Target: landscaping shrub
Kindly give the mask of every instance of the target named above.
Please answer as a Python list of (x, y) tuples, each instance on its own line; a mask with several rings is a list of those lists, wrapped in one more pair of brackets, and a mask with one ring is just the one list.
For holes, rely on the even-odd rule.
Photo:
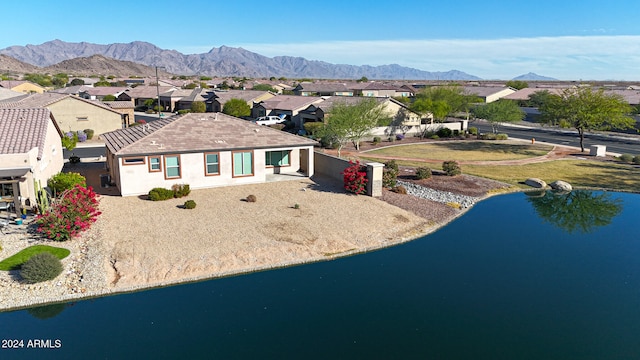
[(469, 127), (468, 129), (468, 133), (473, 135), (477, 135), (478, 133), (478, 128), (474, 127)]
[(619, 156), (619, 160), (626, 163), (631, 163), (633, 160), (633, 156), (629, 154), (623, 154)]
[(84, 131), (79, 131), (81, 130), (77, 131), (77, 137), (79, 142), (86, 142), (87, 138), (86, 132), (85, 134)]
[(86, 135), (87, 140), (91, 140), (93, 138), (94, 134), (94, 130), (92, 129), (84, 129), (83, 131)]
[(498, 140), (506, 140), (508, 139), (508, 135), (504, 133), (499, 133), (498, 135), (497, 133), (495, 139)]
[(442, 167), (447, 176), (453, 176), (461, 174), (461, 169), (457, 161), (444, 161)]
[(255, 195), (249, 195), (246, 197), (246, 201), (248, 202), (252, 202), (252, 203), (257, 201), (257, 199)]
[(187, 109), (181, 109), (183, 110), (178, 110), (178, 115), (186, 114), (191, 112), (191, 110)]
[(452, 136), (452, 130), (448, 128), (444, 127), (443, 127), (439, 129), (438, 130), (436, 133), (440, 138), (448, 138)]
[(60, 172), (51, 177), (47, 182), (48, 187), (53, 190), (53, 195), (56, 196), (61, 194), (65, 191), (71, 189), (77, 185), (84, 187), (86, 187), (86, 178), (79, 173), (71, 172), (66, 173), (64, 172)]
[(640, 155), (637, 155), (633, 157), (632, 162), (632, 163), (636, 164), (640, 164)]
[(151, 201), (158, 201), (167, 200), (173, 198), (174, 198), (174, 191), (169, 189), (161, 188), (157, 187), (159, 188), (154, 188), (149, 191), (148, 196)]
[(101, 213), (98, 209), (98, 204), (97, 195), (91, 187), (85, 188), (77, 184), (73, 189), (65, 191), (58, 200), (54, 202), (47, 212), (37, 217), (38, 231), (48, 238), (57, 241), (65, 241), (76, 236), (81, 232), (88, 229)]
[(318, 130), (325, 126), (323, 122), (305, 122), (303, 126), (304, 130), (310, 135), (317, 135)]
[(172, 184), (173, 197), (178, 198), (184, 197), (189, 195), (190, 193), (190, 186), (187, 184), (174, 184), (173, 186)]
[(59, 259), (55, 256), (47, 252), (43, 252), (33, 256), (22, 265), (20, 272), (21, 277), (28, 283), (36, 283), (51, 280), (57, 277), (62, 272), (63, 268)]
[(404, 139), (404, 135), (402, 134), (396, 134), (396, 140), (400, 140), (399, 141)]
[(383, 173), (383, 187), (390, 188), (395, 187), (399, 170), (397, 163), (393, 160), (389, 160), (384, 164)]
[(185, 200), (184, 207), (186, 209), (194, 209), (196, 206), (196, 202), (193, 200), (187, 200), (186, 202)]
[(65, 259), (70, 253), (69, 249), (44, 245), (32, 245), (5, 259), (0, 262), (0, 270), (4, 271), (17, 270), (28, 260), (35, 255), (44, 252), (50, 253), (60, 259)]
[(355, 194), (362, 194), (366, 193), (366, 185), (368, 181), (366, 177), (366, 168), (361, 165), (359, 161), (354, 162), (350, 161), (350, 166), (348, 167), (342, 172), (344, 185), (344, 189)]
[(453, 136), (459, 136), (460, 134), (459, 130), (453, 130)]
[(296, 209), (300, 209), (300, 205), (297, 203), (295, 203), (293, 208)]
[(403, 194), (406, 195), (407, 193), (407, 188), (402, 185), (398, 185), (400, 186), (396, 186), (391, 189), (394, 192), (399, 194)]
[(375, 136), (374, 138), (373, 136), (373, 144), (376, 145), (380, 143), (381, 142), (381, 138), (379, 136)]
[(420, 180), (429, 178), (432, 176), (432, 172), (430, 168), (426, 167), (418, 167), (416, 170), (416, 178)]
[(432, 135), (428, 138), (436, 140), (440, 138), (437, 134), (434, 134)]

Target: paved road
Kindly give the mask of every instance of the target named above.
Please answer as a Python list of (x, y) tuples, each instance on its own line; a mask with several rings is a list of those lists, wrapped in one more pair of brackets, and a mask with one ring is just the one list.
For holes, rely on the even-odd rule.
[[(521, 127), (501, 126), (499, 132), (508, 134), (511, 138), (528, 139), (535, 138), (536, 141), (580, 148), (579, 139), (577, 131), (568, 129), (565, 131), (552, 130), (547, 128), (530, 127), (532, 128)], [(640, 154), (640, 136), (636, 136), (631, 139), (628, 135), (620, 136), (615, 134), (609, 135), (589, 134), (585, 134), (584, 147), (585, 145), (585, 151), (589, 151), (591, 145), (607, 145), (607, 153), (628, 154), (636, 155)], [(491, 127), (487, 122), (475, 121), (468, 126), (478, 128), (480, 132), (486, 133), (493, 131)]]

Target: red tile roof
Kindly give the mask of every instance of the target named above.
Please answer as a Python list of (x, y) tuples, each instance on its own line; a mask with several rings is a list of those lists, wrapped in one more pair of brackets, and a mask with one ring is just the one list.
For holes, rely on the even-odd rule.
[(189, 113), (183, 115), (152, 121), (145, 125), (136, 126), (105, 133), (100, 135), (110, 152), (117, 155), (138, 155), (176, 153), (265, 148), (301, 146), (314, 146), (316, 142), (307, 138), (291, 134), (220, 113)]

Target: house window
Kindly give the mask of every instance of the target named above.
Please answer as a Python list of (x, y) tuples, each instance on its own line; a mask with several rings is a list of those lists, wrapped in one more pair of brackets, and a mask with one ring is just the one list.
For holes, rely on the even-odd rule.
[(205, 175), (209, 176), (210, 175), (218, 175), (220, 174), (219, 169), (219, 153), (206, 153), (204, 154), (205, 160)]
[(180, 155), (167, 155), (164, 157), (165, 163), (165, 178), (169, 179), (170, 178), (181, 178), (180, 159)]
[(233, 153), (233, 177), (245, 176), (249, 176), (253, 175), (253, 161), (252, 159), (253, 155), (253, 151), (238, 151)]
[(2, 183), (4, 184), (0, 184), (0, 197), (13, 197), (14, 195), (13, 191), (13, 187), (11, 183)]
[(143, 157), (126, 157), (128, 158), (123, 158), (123, 165), (138, 165), (145, 164), (145, 158)]
[(287, 150), (283, 150), (281, 151), (268, 151), (265, 153), (266, 159), (266, 166), (290, 166), (289, 156), (290, 152)]
[(77, 121), (87, 121), (89, 120), (87, 116), (83, 116), (81, 117), (77, 117)]
[(161, 167), (161, 161), (159, 156), (152, 156), (154, 157), (149, 157), (149, 172), (159, 172), (162, 170)]

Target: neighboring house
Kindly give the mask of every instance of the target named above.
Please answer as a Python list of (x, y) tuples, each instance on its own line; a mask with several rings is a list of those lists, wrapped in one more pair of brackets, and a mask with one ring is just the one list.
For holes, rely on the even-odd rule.
[(372, 97), (407, 97), (411, 96), (411, 92), (407, 89), (398, 87), (393, 85), (386, 84), (378, 82), (365, 82), (361, 83), (353, 83), (346, 85), (353, 90), (355, 96)]
[[(303, 124), (307, 122), (325, 122), (330, 115), (332, 109), (336, 103), (340, 103), (348, 105), (354, 105), (364, 100), (362, 97), (341, 97), (335, 96), (325, 99), (324, 101), (310, 105), (300, 113), (300, 117)], [(406, 105), (392, 98), (375, 98), (375, 101), (383, 106), (387, 115), (392, 119), (391, 123), (396, 126), (413, 126), (420, 125), (422, 122), (420, 115), (410, 111)]]
[(98, 87), (88, 87), (79, 92), (79, 96), (85, 99), (92, 100), (102, 100), (105, 96), (109, 95), (113, 95), (117, 98), (121, 93), (128, 89), (127, 87), (110, 87), (100, 86)]
[(485, 103), (490, 103), (498, 100), (516, 92), (516, 90), (510, 87), (488, 86), (464, 86), (464, 92), (467, 94), (474, 95), (481, 99)]
[(12, 90), (17, 92), (29, 94), (32, 93), (43, 93), (46, 89), (37, 84), (28, 81), (20, 80), (6, 80), (4, 81), (0, 81), (0, 87)]
[(124, 128), (130, 126), (135, 120), (135, 116), (134, 107), (132, 103), (128, 101), (103, 101), (102, 103), (114, 110), (122, 114), (122, 127)]
[(192, 89), (188, 95), (183, 97), (177, 101), (175, 108), (176, 111), (183, 110), (187, 110), (191, 109), (191, 105), (195, 102), (201, 102), (206, 104), (207, 100), (210, 98), (213, 91), (212, 89), (198, 88), (194, 88), (196, 89)]
[(52, 90), (48, 92), (63, 94), (74, 95), (79, 96), (80, 93), (88, 89), (92, 88), (92, 86), (82, 85), (76, 85), (72, 86), (69, 86)]
[(251, 109), (253, 109), (254, 104), (274, 97), (276, 95), (268, 91), (252, 90), (215, 90), (209, 97), (206, 101), (207, 107), (207, 112), (222, 112), (225, 103), (232, 99), (242, 99), (248, 104)]
[(300, 96), (353, 96), (354, 94), (353, 90), (348, 89), (344, 83), (329, 82), (331, 83), (312, 83), (304, 82), (297, 85), (293, 90), (293, 94)]
[(178, 89), (174, 88), (170, 90), (159, 94), (159, 100), (161, 107), (164, 110), (162, 111), (173, 112), (177, 110), (176, 105), (178, 101), (192, 93), (192, 89)]
[(122, 196), (141, 195), (156, 187), (170, 188), (175, 184), (189, 184), (192, 189), (265, 182), (279, 174), (286, 174), (311, 177), (314, 173), (313, 148), (316, 142), (304, 137), (294, 135), (220, 113), (189, 113), (151, 122), (144, 125), (119, 130), (100, 135), (106, 145), (106, 156), (111, 182), (117, 186)]
[(63, 155), (61, 141), (61, 132), (50, 110), (45, 108), (33, 108), (29, 109), (0, 109), (0, 195), (5, 199), (13, 199), (18, 214), (23, 206), (36, 206), (36, 193), (34, 187), (34, 181), (44, 187), (50, 177), (62, 170), (63, 164)]
[(252, 112), (252, 117), (255, 118), (266, 116), (279, 116), (283, 115), (286, 119), (294, 122), (296, 128), (302, 128), (303, 123), (299, 114), (303, 110), (307, 109), (310, 105), (324, 101), (323, 97), (300, 96), (290, 95), (278, 95), (254, 105)]
[(63, 132), (72, 131), (81, 131), (87, 129), (92, 129), (96, 135), (106, 132), (122, 128), (124, 120), (122, 114), (99, 102), (84, 99), (77, 96), (53, 93), (46, 93), (42, 94), (33, 94), (25, 97), (17, 101), (4, 101), (0, 102), (0, 108), (10, 109), (13, 108), (48, 108), (54, 116), (58, 126)]
[(18, 92), (0, 87), (0, 101), (20, 97), (24, 95), (23, 93)]
[(128, 89), (116, 97), (118, 101), (130, 101), (135, 107), (139, 106), (144, 105), (145, 101), (157, 99), (159, 94), (165, 93), (165, 92), (178, 89), (177, 87), (169, 86), (137, 86), (137, 87)]

